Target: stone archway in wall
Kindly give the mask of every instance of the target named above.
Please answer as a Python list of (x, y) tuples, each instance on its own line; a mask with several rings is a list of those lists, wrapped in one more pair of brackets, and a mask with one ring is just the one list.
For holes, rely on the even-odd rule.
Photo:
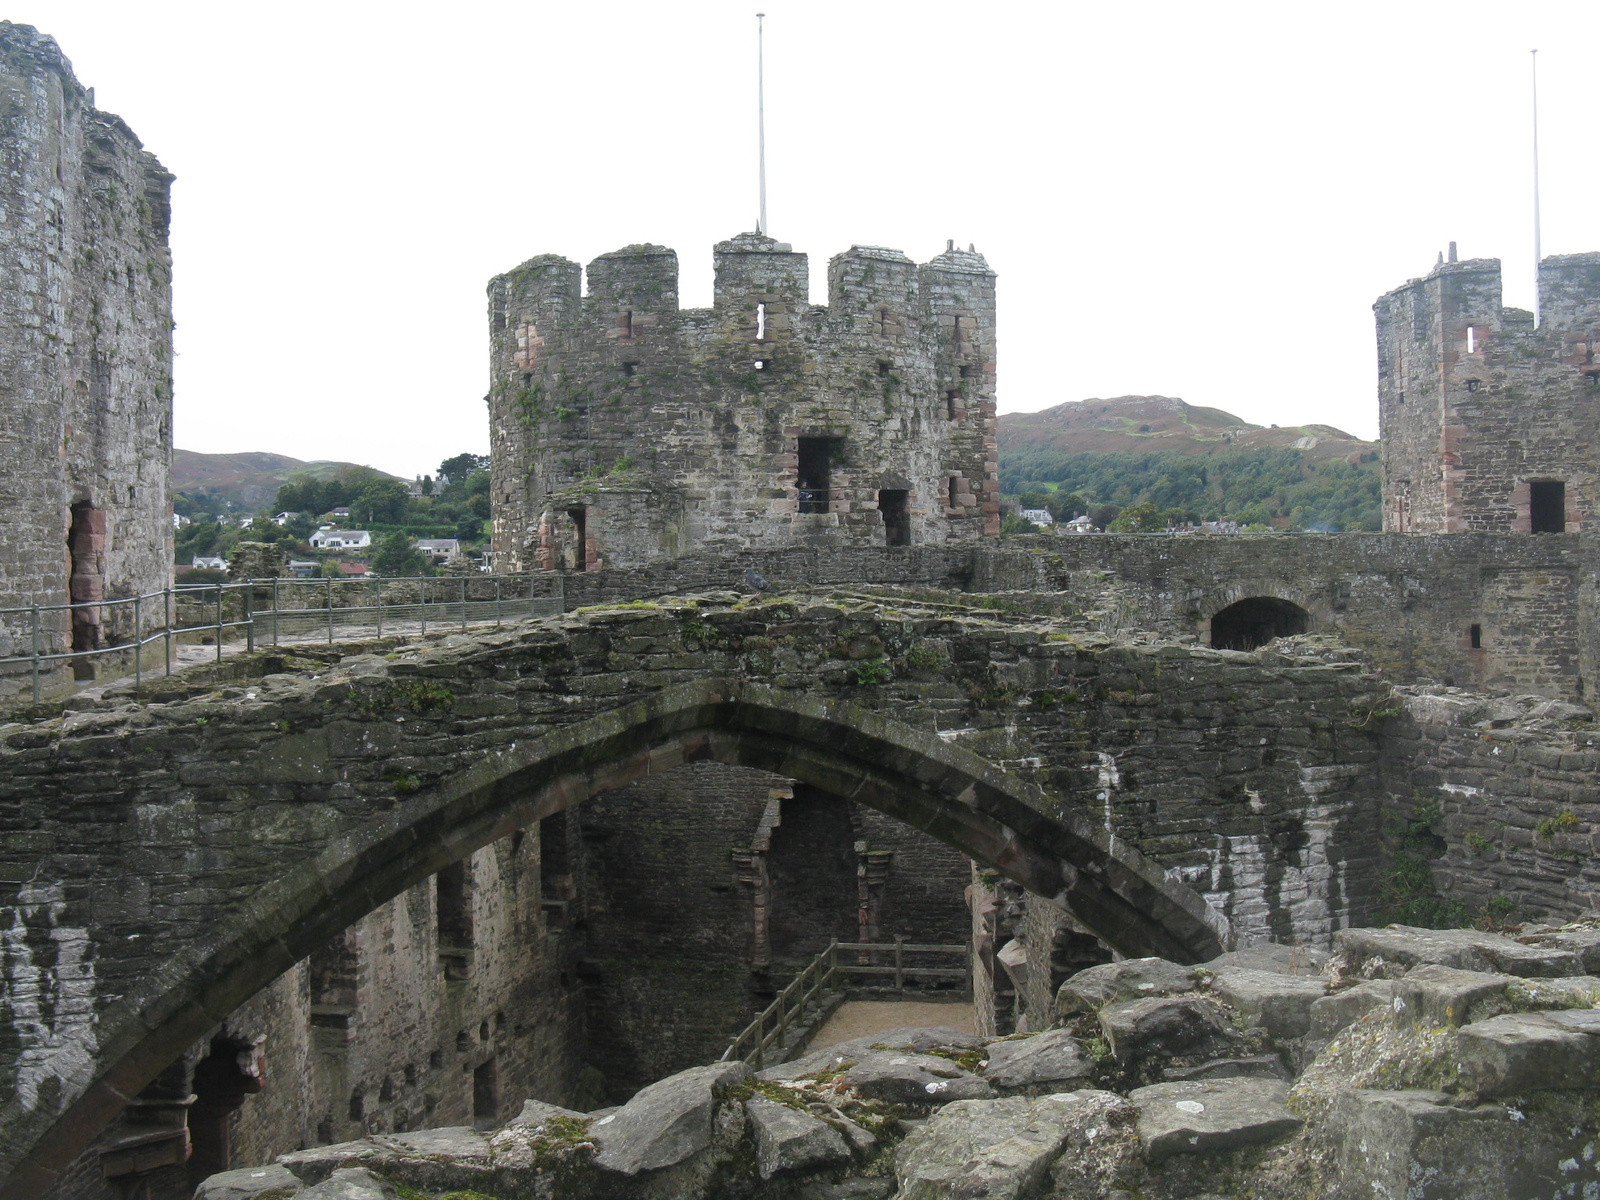
[(1309, 632), (1312, 614), (1294, 602), (1270, 595), (1256, 595), (1237, 600), (1215, 613), (1210, 620), (1210, 644), (1212, 648), (1246, 651), (1257, 649), (1274, 639)]
[(32, 1143), (0, 1197), (33, 1197), (49, 1184), (51, 1165), (69, 1162), (158, 1073), (258, 991), (375, 908), (482, 847), (593, 796), (685, 762), (711, 760), (763, 770), (848, 798), (912, 825), (1072, 912), (1078, 922), (1122, 954), (1201, 962), (1221, 952), (1230, 941), (1225, 921), (1204, 899), (1077, 810), (966, 750), (851, 702), (804, 697), (741, 681), (712, 680), (673, 686), (636, 703), (483, 756), (430, 791), (403, 822), (375, 823), (370, 835), (345, 837), (261, 887), (246, 912), (225, 915), (205, 943), (171, 960), (100, 1022), (103, 1056), (87, 1089), (44, 1129), (6, 1133), (17, 1151)]

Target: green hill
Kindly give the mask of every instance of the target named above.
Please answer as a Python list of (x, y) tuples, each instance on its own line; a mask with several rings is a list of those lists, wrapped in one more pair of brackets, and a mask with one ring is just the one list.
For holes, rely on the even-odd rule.
[(351, 463), (321, 460), (307, 462), (287, 456), (263, 452), (249, 452), (233, 454), (205, 454), (179, 449), (173, 449), (172, 486), (174, 492), (196, 495), (205, 494), (245, 511), (253, 511), (272, 504), (281, 485), (296, 476), (309, 476), (321, 481), (359, 472), (369, 477), (395, 478), (371, 468)]

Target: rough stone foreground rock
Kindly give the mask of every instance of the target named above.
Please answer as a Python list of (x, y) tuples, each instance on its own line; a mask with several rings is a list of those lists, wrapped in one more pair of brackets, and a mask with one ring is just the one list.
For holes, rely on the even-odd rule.
[(392, 1184), (363, 1168), (343, 1168), (334, 1171), (328, 1179), (299, 1193), (300, 1200), (396, 1200), (396, 1191)]
[(1434, 1026), (1458, 1026), (1507, 1011), (1511, 1006), (1506, 994), (1513, 980), (1510, 976), (1462, 970), (1437, 964), (1428, 964), (1414, 969), (1395, 983), (1393, 1006), (1397, 1019)]
[(221, 1172), (208, 1177), (196, 1189), (193, 1200), (251, 1200), (258, 1195), (269, 1190), (285, 1194), (297, 1192), (301, 1186), (301, 1181), (282, 1164)]
[(1092, 1074), (1093, 1064), (1074, 1038), (1065, 1030), (1054, 1030), (1025, 1037), (993, 1042), (987, 1047), (988, 1063), (981, 1073), (984, 1079), (1003, 1092), (1025, 1091), (1071, 1091), (1075, 1081), (1086, 1079)]
[(1579, 1009), (1555, 1012), (1505, 1014), (1463, 1027), (1459, 1033), (1457, 1056), (1463, 1084), (1486, 1096), (1505, 1096), (1543, 1090), (1600, 1087), (1600, 1010)]
[(1600, 928), (1580, 928), (1525, 930), (1519, 939), (1526, 944), (1540, 947), (1569, 951), (1577, 955), (1585, 973), (1600, 973)]
[(1232, 1044), (1233, 1036), (1217, 1005), (1208, 999), (1190, 996), (1170, 996), (1162, 998), (1128, 1001), (1106, 1006), (1099, 1014), (1100, 1026), (1116, 1058), (1125, 1064), (1132, 1064), (1155, 1057), (1168, 1058), (1200, 1054), (1214, 1054)]
[(807, 1053), (794, 1060), (762, 1070), (756, 1077), (763, 1080), (786, 1081), (836, 1068), (850, 1061), (858, 1062), (874, 1053), (890, 1050), (926, 1054), (934, 1050), (956, 1053), (983, 1048), (984, 1039), (974, 1034), (945, 1027), (928, 1028), (900, 1028), (870, 1035)]
[(1153, 1163), (1177, 1153), (1205, 1153), (1272, 1141), (1297, 1131), (1303, 1122), (1285, 1106), (1289, 1087), (1281, 1082), (1256, 1079), (1223, 1079), (1161, 1083), (1133, 1090), (1128, 1099), (1139, 1108), (1138, 1131), (1145, 1144), (1147, 1158)]
[(870, 1054), (848, 1070), (842, 1078), (844, 1083), (863, 1096), (904, 1105), (941, 1105), (958, 1100), (990, 1099), (997, 1095), (989, 1083), (942, 1057), (905, 1052), (885, 1051)]
[(1471, 971), (1529, 977), (1556, 977), (1581, 975), (1584, 969), (1579, 955), (1571, 949), (1526, 945), (1503, 935), (1465, 929), (1434, 930), (1400, 926), (1377, 929), (1344, 929), (1334, 934), (1336, 952), (1345, 962), (1348, 970), (1359, 974), (1398, 977), (1415, 967), (1431, 963)]
[(576, 1120), (587, 1120), (589, 1115), (536, 1100), (530, 1099), (525, 1101), (521, 1112), (504, 1126), (504, 1128), (518, 1128), (539, 1129), (552, 1117), (558, 1117)]
[(602, 1168), (629, 1176), (678, 1164), (710, 1145), (719, 1093), (748, 1079), (751, 1073), (743, 1062), (714, 1064), (685, 1071), (644, 1088), (617, 1111), (595, 1122), (588, 1133), (600, 1149), (596, 1161)]
[(1311, 1026), (1308, 1037), (1329, 1040), (1340, 1031), (1374, 1010), (1391, 1007), (1398, 981), (1386, 979), (1377, 979), (1332, 994), (1314, 1002), (1311, 1007)]
[(1055, 1007), (1058, 1017), (1096, 1011), (1113, 1002), (1175, 995), (1194, 991), (1200, 985), (1193, 969), (1180, 966), (1159, 958), (1139, 958), (1098, 965), (1078, 972), (1066, 980), (1057, 991)]
[(789, 1106), (758, 1096), (744, 1102), (756, 1145), (758, 1172), (764, 1181), (781, 1171), (802, 1172), (848, 1163), (852, 1160), (851, 1152), (840, 1132), (816, 1117)]
[(453, 1165), (487, 1166), (490, 1159), (490, 1147), (484, 1136), (470, 1127), (461, 1126), (372, 1136), (358, 1140), (300, 1151), (279, 1157), (278, 1162), (304, 1183), (321, 1183), (340, 1167), (373, 1166), (381, 1168), (402, 1160), (426, 1160)]
[(1454, 1107), (1446, 1093), (1425, 1090), (1393, 1091), (1357, 1089), (1337, 1095), (1324, 1128), (1333, 1146), (1341, 1196), (1353, 1198), (1394, 1197), (1409, 1200), (1500, 1200), (1528, 1196), (1591, 1196), (1600, 1190), (1600, 1160), (1583, 1152), (1584, 1130), (1573, 1140), (1568, 1122), (1543, 1122), (1534, 1127), (1500, 1105)]
[(1038, 1099), (1012, 1098), (983, 1101), (957, 1101), (944, 1107), (902, 1144), (895, 1154), (895, 1173), (900, 1186), (897, 1200), (948, 1200), (953, 1197), (993, 1200), (1032, 1200), (1043, 1191), (1051, 1166), (1086, 1111), (1083, 1098), (1102, 1094), (1087, 1091), (1052, 1095)]
[(1291, 1074), (1277, 1055), (1256, 1055), (1212, 1060), (1190, 1067), (1164, 1069), (1163, 1076), (1170, 1081), (1244, 1078), (1277, 1080), (1288, 1083), (1291, 1079)]
[(1253, 1026), (1262, 1028), (1274, 1042), (1284, 1042), (1304, 1036), (1311, 1027), (1312, 1006), (1326, 996), (1326, 980), (1320, 976), (1299, 976), (1241, 967), (1224, 967), (1217, 971), (1210, 983), (1211, 992), (1230, 1006)]
[(1327, 951), (1313, 947), (1270, 943), (1262, 943), (1226, 953), (1204, 964), (1205, 969), (1216, 972), (1235, 967), (1287, 975), (1313, 977), (1320, 976), (1329, 956)]

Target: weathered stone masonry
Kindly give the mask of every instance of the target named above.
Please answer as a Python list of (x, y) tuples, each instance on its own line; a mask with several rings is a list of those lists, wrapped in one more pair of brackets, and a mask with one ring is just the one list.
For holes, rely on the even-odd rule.
[(629, 567), (711, 545), (726, 549), (794, 546), (816, 541), (894, 545), (965, 542), (999, 532), (995, 399), (994, 276), (981, 255), (952, 247), (920, 267), (898, 251), (857, 246), (830, 261), (828, 307), (809, 305), (807, 257), (770, 238), (746, 233), (716, 246), (715, 304), (709, 310), (679, 310), (677, 255), (663, 246), (630, 246), (589, 263), (587, 295), (580, 294), (580, 266), (553, 254), (534, 258), (490, 283), (494, 545), (498, 563), (507, 569)]
[[(171, 581), (171, 268), (167, 242), (170, 176), (117, 116), (97, 110), (54, 41), (30, 27), (0, 21), (0, 274), (8, 283), (0, 292), (0, 509), (0, 608), (42, 603), (88, 602), (160, 589)], [(131, 613), (84, 609), (70, 623), (48, 614), (42, 648), (53, 651), (109, 644), (127, 634)], [(33, 631), (27, 616), (0, 616), (0, 656), (30, 652)], [(16, 680), (0, 674), (0, 693), (16, 689)]]

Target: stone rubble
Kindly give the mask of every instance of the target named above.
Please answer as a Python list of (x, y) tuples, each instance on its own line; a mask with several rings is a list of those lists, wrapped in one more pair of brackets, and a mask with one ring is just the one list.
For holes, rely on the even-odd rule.
[(1098, 1200), (1359, 1200), (1387, 1196), (1421, 1200), (1580, 1200), (1600, 1190), (1600, 979), (1552, 972), (1586, 966), (1587, 929), (1538, 927), (1518, 936), (1394, 927), (1343, 931), (1318, 974), (1301, 954), (1243, 951), (1201, 969), (1146, 958), (1086, 969), (1060, 986), (1055, 1029), (988, 1040), (948, 1029), (898, 1029), (815, 1051), (754, 1074), (741, 1062), (697, 1067), (652, 1084), (619, 1109), (583, 1114), (534, 1100), (498, 1131), (455, 1128), (383, 1135), (284, 1156), (273, 1166), (212, 1176), (195, 1200), (430, 1200), (468, 1191), (493, 1200)]

